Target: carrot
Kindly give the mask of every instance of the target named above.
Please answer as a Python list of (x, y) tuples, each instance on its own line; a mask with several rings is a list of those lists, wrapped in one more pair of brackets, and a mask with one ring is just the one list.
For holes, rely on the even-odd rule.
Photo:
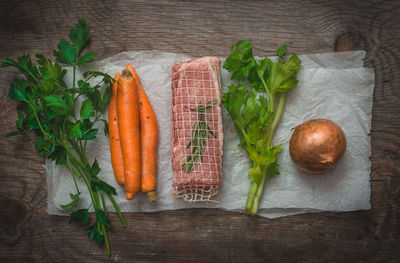
[(155, 202), (157, 199), (156, 193), (157, 183), (156, 177), (157, 169), (157, 153), (158, 129), (157, 120), (154, 111), (146, 94), (140, 82), (139, 76), (134, 68), (129, 64), (127, 64), (126, 69), (128, 69), (131, 73), (136, 82), (138, 88), (139, 100), (140, 131), (141, 157), (141, 191), (146, 194), (150, 202)]
[(116, 180), (119, 185), (124, 185), (124, 170), (123, 159), (120, 141), (119, 134), (118, 126), (117, 105), (117, 95), (118, 81), (120, 77), (120, 74), (115, 74), (115, 80), (116, 80), (113, 84), (112, 89), (112, 93), (110, 101), (108, 116), (108, 123), (110, 142), (110, 146), (111, 160), (112, 166)]
[(139, 119), (138, 87), (129, 70), (124, 70), (120, 76), (117, 94), (117, 112), (119, 133), (123, 158), (124, 170), (124, 182), (126, 193), (126, 199), (133, 199), (139, 190), (140, 188), (141, 161), (140, 146)]

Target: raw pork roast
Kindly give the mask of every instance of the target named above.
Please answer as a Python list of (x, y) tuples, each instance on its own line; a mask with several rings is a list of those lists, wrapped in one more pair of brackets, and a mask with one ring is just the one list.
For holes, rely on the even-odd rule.
[[(173, 190), (176, 197), (189, 201), (209, 201), (211, 197), (217, 194), (218, 188), (222, 181), (222, 160), (223, 132), (222, 127), (221, 104), (220, 60), (217, 57), (204, 57), (185, 62), (175, 62), (172, 68), (172, 79), (171, 83), (172, 91), (172, 157), (173, 179)], [(193, 152), (201, 151), (201, 147), (204, 152), (197, 156), (197, 161), (193, 162), (190, 168), (190, 156), (194, 157)], [(193, 138), (203, 138), (204, 147), (199, 146), (199, 141), (193, 142)], [(200, 132), (203, 132), (203, 136), (198, 137)], [(203, 126), (199, 125), (199, 122), (203, 122)], [(208, 127), (204, 129), (205, 122)], [(198, 133), (193, 131), (197, 128)]]

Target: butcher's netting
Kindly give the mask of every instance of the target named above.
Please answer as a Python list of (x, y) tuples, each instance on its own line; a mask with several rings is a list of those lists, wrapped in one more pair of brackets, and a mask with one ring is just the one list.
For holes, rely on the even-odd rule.
[(172, 161), (174, 177), (173, 184), (173, 190), (176, 197), (189, 201), (210, 201), (210, 198), (216, 195), (220, 184), (222, 180), (222, 145), (223, 141), (221, 107), (220, 63), (218, 58), (212, 57), (206, 57), (183, 63), (175, 63), (172, 70), (172, 125), (173, 129), (172, 148)]

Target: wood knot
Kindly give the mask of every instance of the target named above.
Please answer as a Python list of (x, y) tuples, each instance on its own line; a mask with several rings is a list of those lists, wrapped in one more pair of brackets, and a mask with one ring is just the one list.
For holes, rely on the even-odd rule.
[(17, 199), (4, 195), (0, 195), (0, 206), (2, 210), (0, 218), (0, 243), (13, 244), (18, 241), (21, 236), (20, 230), (25, 224), (30, 216), (31, 212), (30, 206), (26, 202), (22, 200)]
[(375, 46), (375, 40), (372, 38), (359, 31), (348, 31), (344, 33), (343, 33), (336, 38), (335, 47), (335, 51), (339, 52), (343, 51), (362, 50), (367, 51), (365, 52), (370, 53), (371, 51)]

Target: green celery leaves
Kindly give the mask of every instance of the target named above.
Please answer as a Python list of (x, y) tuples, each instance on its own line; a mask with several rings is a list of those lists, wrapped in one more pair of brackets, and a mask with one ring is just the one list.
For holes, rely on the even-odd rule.
[[(272, 144), (273, 135), (282, 113), (284, 104), (284, 94), (298, 85), (297, 75), (301, 67), (301, 60), (294, 54), (285, 62), (284, 55), (286, 51), (285, 44), (278, 49), (278, 60), (275, 62), (268, 58), (262, 58), (257, 61), (253, 55), (251, 42), (242, 40), (236, 43), (231, 49), (231, 53), (225, 62), (223, 67), (231, 73), (231, 79), (239, 82), (235, 85), (229, 86), (228, 91), (224, 93), (222, 98), (224, 107), (228, 110), (233, 121), (237, 132), (240, 137), (240, 145), (248, 152), (251, 165), (248, 175), (251, 181), (246, 208), (246, 212), (252, 215), (256, 214), (266, 175), (269, 178), (279, 174), (279, 166), (277, 162), (277, 153), (281, 151), (280, 145), (274, 147)], [(279, 105), (276, 104), (279, 98)]]

